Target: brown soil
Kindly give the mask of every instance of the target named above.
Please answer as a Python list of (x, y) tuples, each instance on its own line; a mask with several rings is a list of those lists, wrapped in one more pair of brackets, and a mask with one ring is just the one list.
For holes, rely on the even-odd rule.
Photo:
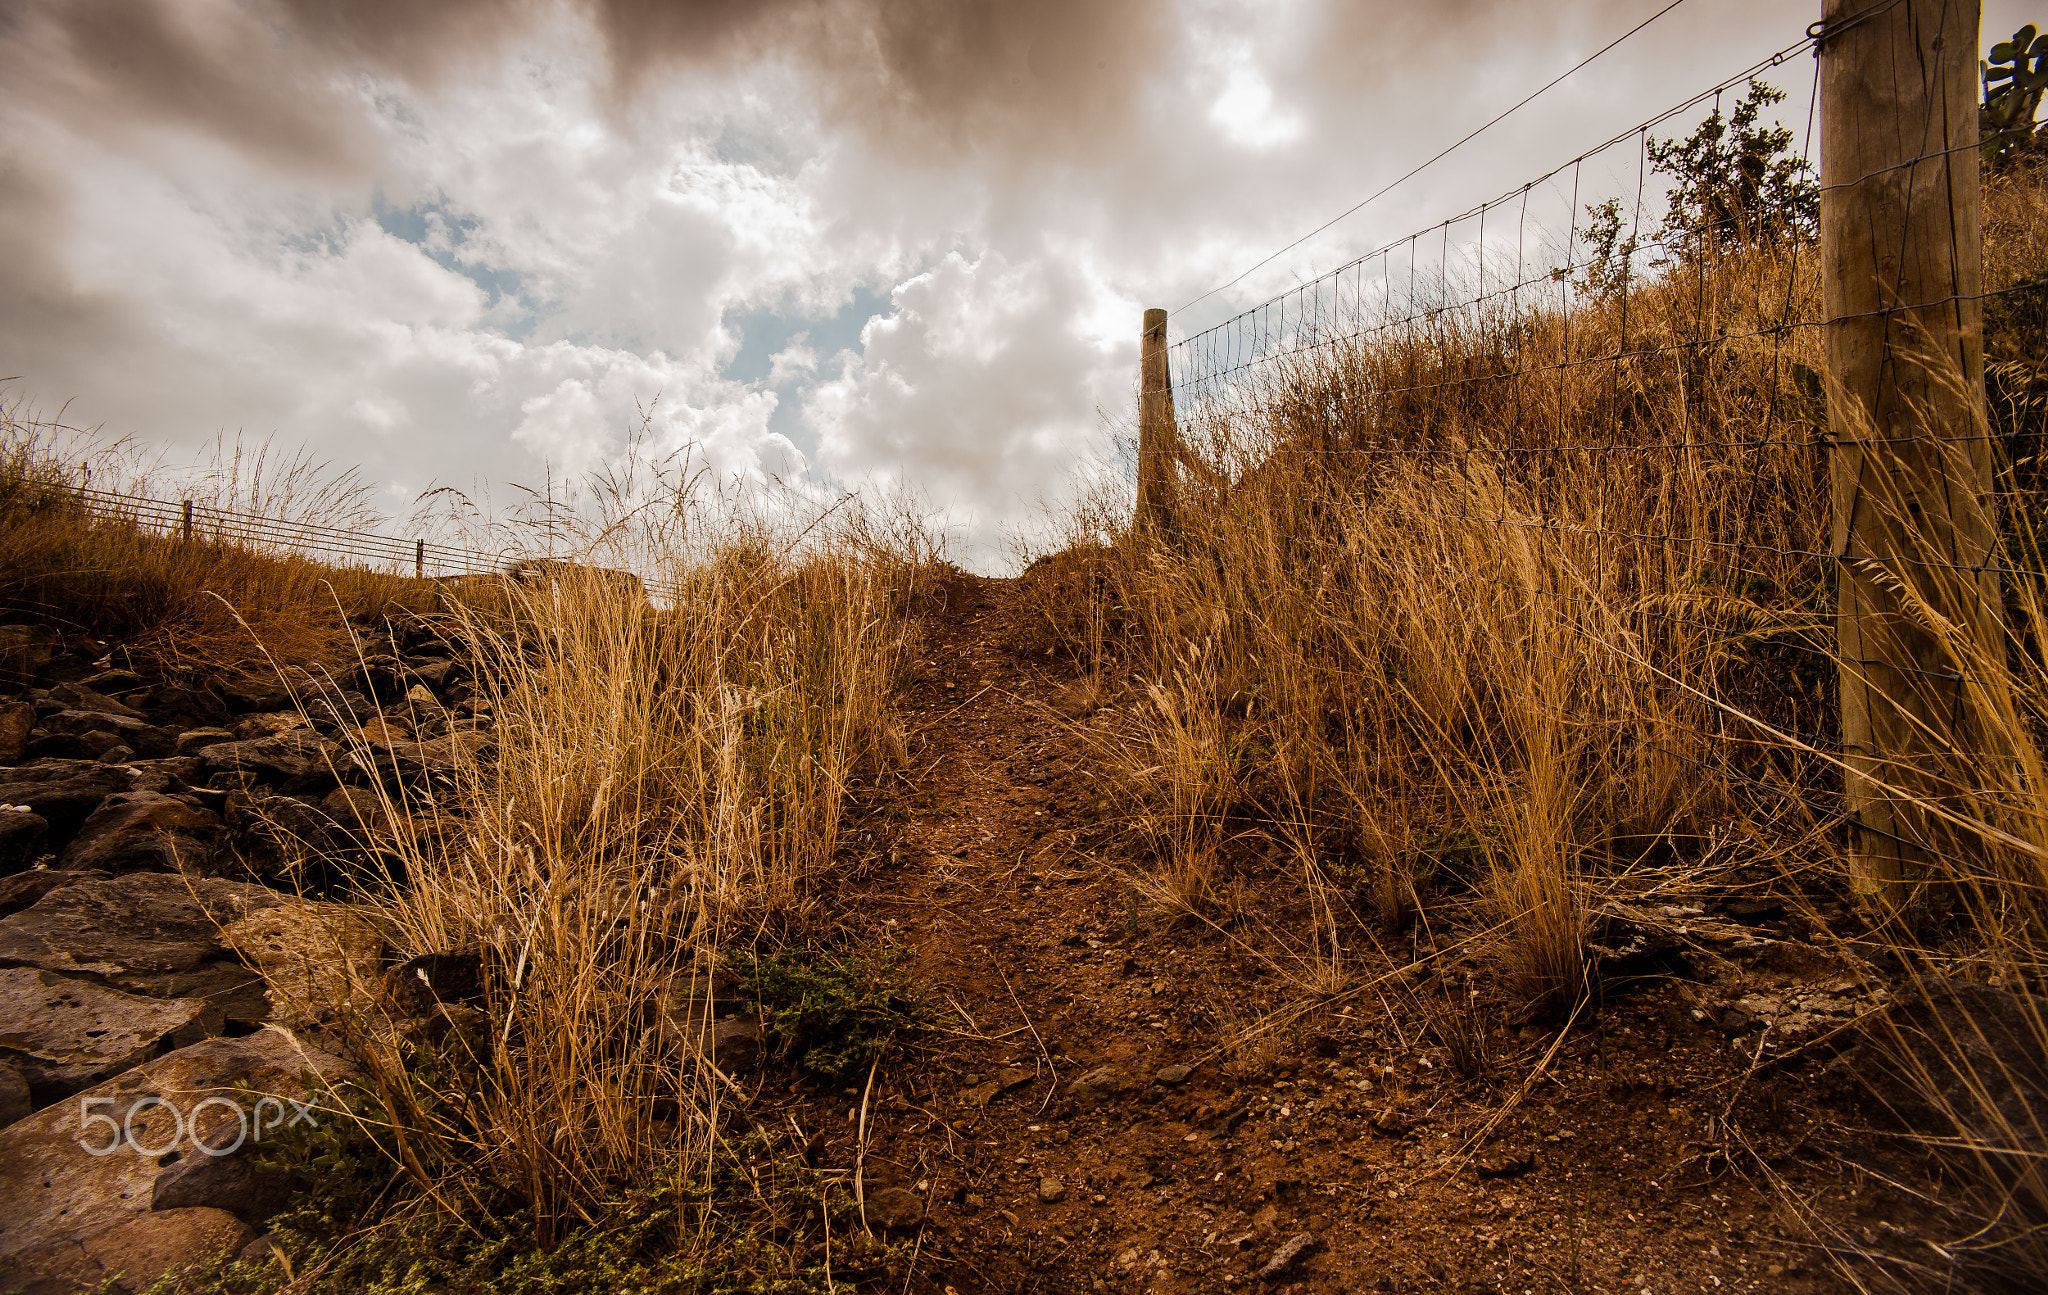
[[(1818, 1145), (1841, 1146), (1839, 1121), (1817, 1097), (1816, 1067), (1761, 1066), (1698, 1018), (1679, 985), (1637, 990), (1562, 1028), (1513, 1025), (1510, 1005), (1452, 936), (1409, 934), (1383, 950), (1361, 935), (1345, 992), (1315, 996), (1268, 969), (1257, 953), (1294, 926), (1284, 903), (1232, 931), (1145, 914), (1124, 881), (1113, 828), (1099, 818), (1083, 744), (1059, 708), (1073, 677), (997, 646), (1014, 583), (963, 577), (944, 589), (926, 626), (927, 676), (909, 696), (916, 784), (894, 864), (860, 882), (841, 915), (870, 942), (902, 944), (957, 1029), (886, 1055), (873, 1078), (795, 1092), (786, 1114), (825, 1138), (811, 1147), (816, 1163), (857, 1170), (864, 1195), (907, 1187), (928, 1204), (883, 1287), (917, 1292), (1470, 1291), (1827, 1291), (1847, 1289), (1801, 1220), (1806, 1209), (1878, 1248), (1915, 1246), (1903, 1204)], [(1476, 1023), (1490, 1055), (1482, 1073), (1459, 1075), (1449, 1043), (1457, 1019)], [(1131, 1085), (1091, 1109), (1067, 1096), (1069, 1085), (1107, 1065)], [(1279, 1246), (1306, 1232), (1317, 1244), (1290, 1272), (1267, 1282), (1257, 1276)], [(1446, 1017), (1446, 983), (1473, 1008)], [(1193, 1067), (1178, 1085), (1154, 1077), (1172, 1065)]]

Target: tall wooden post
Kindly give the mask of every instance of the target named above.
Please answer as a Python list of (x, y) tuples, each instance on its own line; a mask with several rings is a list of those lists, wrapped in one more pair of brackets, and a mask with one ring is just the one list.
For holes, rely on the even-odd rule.
[[(1832, 539), (1839, 575), (1838, 636), (1848, 810), (1856, 825), (1851, 855), (1855, 883), (1866, 892), (1879, 892), (1938, 853), (1970, 852), (1973, 845), (1913, 802), (1949, 801), (1974, 782), (1972, 758), (1995, 746), (1996, 732), (1982, 722), (1990, 674), (2003, 670), (2003, 633), (1992, 499), (1993, 459), (1984, 417), (1977, 55), (1980, 0), (1906, 0), (1886, 8), (1863, 0), (1825, 0), (1821, 46), (1822, 230), (1830, 398)], [(1929, 609), (1956, 628), (1945, 637), (1927, 629)]]
[(1144, 312), (1141, 351), (1137, 523), (1141, 530), (1155, 527), (1168, 521), (1173, 509), (1174, 451), (1177, 444), (1168, 358), (1167, 337), (1168, 311), (1153, 307)]

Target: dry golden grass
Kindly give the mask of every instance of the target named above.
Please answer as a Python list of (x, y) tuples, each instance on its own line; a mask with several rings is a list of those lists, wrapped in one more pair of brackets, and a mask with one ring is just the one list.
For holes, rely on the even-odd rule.
[[(1148, 535), (1120, 526), (1122, 502), (1104, 494), (1068, 519), (1073, 548), (1026, 582), (1047, 629), (1097, 676), (1121, 684), (1114, 721), (1086, 724), (1119, 783), (1144, 864), (1133, 885), (1168, 911), (1272, 914), (1260, 938), (1335, 964), (1346, 942), (1446, 903), (1491, 932), (1502, 978), (1534, 1012), (1557, 1018), (1581, 1009), (1595, 988), (1583, 951), (1585, 914), (1602, 899), (1682, 875), (1697, 886), (1728, 876), (1731, 860), (1848, 881), (1840, 846), (1827, 831), (1839, 793), (1832, 578), (1820, 329), (1778, 325), (1821, 317), (1817, 248), (1733, 249), (1709, 266), (1678, 266), (1621, 294), (1580, 293), (1570, 314), (1443, 312), (1414, 327), (1272, 363), (1223, 404), (1182, 412), (1182, 437), (1209, 469), (1181, 475), (1170, 525)], [(1885, 904), (1874, 938), (1895, 942), (1910, 965), (2009, 986), (2042, 985), (2048, 914), (2048, 679), (2042, 579), (2008, 573), (2011, 641), (1986, 647), (1941, 618), (1939, 595), (1917, 607), (1973, 691), (1983, 742), (1952, 757), (1969, 775), (1922, 809), (1949, 848)], [(1928, 1141), (1958, 1165), (1957, 1230), (1979, 1261), (2039, 1273), (2048, 1110), (1955, 1037), (1908, 1055), (1909, 1087), (1969, 1136)], [(1995, 290), (2048, 273), (2048, 168), (1997, 176), (1987, 188), (1987, 281)], [(2035, 470), (2000, 477), (2010, 568), (2043, 571)], [(2004, 305), (1989, 349), (2038, 366), (2044, 357), (2034, 306)], [(2021, 1036), (2048, 1053), (2037, 997)], [(1280, 874), (1252, 905), (1245, 886), (1264, 869)], [(1064, 605), (1083, 586), (1102, 591), (1085, 612)]]
[[(73, 491), (106, 448), (70, 435), (68, 429), (25, 415), (18, 404), (0, 403), (0, 607), (124, 642), (131, 655), (157, 667), (196, 673), (264, 670), (267, 657), (311, 665), (343, 665), (352, 644), (344, 621), (429, 610), (438, 596), (434, 583), (198, 540), (188, 543), (91, 512)], [(270, 483), (272, 492), (303, 484), (304, 472)], [(244, 498), (242, 502), (261, 507), (263, 498)]]
[[(404, 879), (373, 902), (407, 954), (478, 943), (491, 969), (490, 1033), (462, 1094), (365, 1025), (358, 1042), (376, 1062), (386, 1123), (443, 1139), (429, 1113), (455, 1100), (472, 1115), (456, 1157), (464, 1174), (517, 1185), (547, 1227), (563, 1226), (620, 1184), (706, 1171), (723, 1131), (731, 1081), (677, 1042), (678, 983), (713, 970), (719, 954), (754, 946), (764, 931), (798, 933), (839, 857), (849, 789), (892, 769), (903, 753), (891, 703), (905, 638), (914, 564), (868, 550), (849, 531), (813, 532), (799, 546), (791, 526), (778, 533), (750, 527), (673, 559), (656, 581), (673, 591), (672, 605), (657, 611), (597, 577), (503, 591), (509, 606), (467, 606), (457, 614), (499, 728), (490, 758), (465, 761), (444, 807), (462, 816), (452, 841), (414, 830), (401, 836)], [(453, 1191), (421, 1170), (423, 1189)]]
[[(1803, 732), (1829, 724), (1826, 657), (1816, 656), (1806, 690), (1755, 687), (1759, 664), (1826, 650), (1824, 549), (1826, 502), (1811, 432), (1821, 413), (1794, 374), (1822, 363), (1815, 329), (1743, 337), (1819, 310), (1812, 259), (1753, 250), (1727, 259), (1705, 285), (1675, 276), (1631, 292), (1626, 344), (1640, 350), (1733, 333), (1734, 340), (1600, 364), (1553, 366), (1622, 349), (1624, 304), (1614, 295), (1575, 310), (1568, 345), (1560, 318), (1435, 318), (1426, 330), (1282, 363), (1225, 409), (1195, 411), (1184, 434), (1227, 485), (1185, 478), (1170, 537), (1125, 534), (1114, 547), (1085, 555), (1108, 594), (1061, 628), (1106, 675), (1137, 680), (1105, 741), (1155, 864), (1139, 885), (1162, 905), (1200, 911), (1231, 893), (1231, 855), (1282, 861), (1328, 951), (1348, 906), (1384, 925), (1404, 921), (1431, 873), (1443, 885), (1447, 840), (1471, 842), (1464, 881), (1483, 892), (1507, 926), (1506, 963), (1531, 1000), (1568, 1011), (1587, 991), (1578, 935), (1588, 896), (1639, 866), (1701, 851), (1710, 829), (1796, 816), (1805, 757), (1765, 752), (1704, 697), (1733, 700)], [(1062, 569), (1047, 614), (1083, 579)], [(1503, 380), (1432, 386), (1488, 373)]]

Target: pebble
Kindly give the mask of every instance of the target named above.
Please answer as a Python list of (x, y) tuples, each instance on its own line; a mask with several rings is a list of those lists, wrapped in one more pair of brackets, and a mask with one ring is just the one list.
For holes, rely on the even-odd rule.
[(1065, 1200), (1068, 1190), (1066, 1184), (1057, 1177), (1046, 1177), (1041, 1179), (1038, 1188), (1038, 1196), (1041, 1201), (1048, 1204), (1055, 1204)]
[(1177, 1064), (1159, 1068), (1154, 1077), (1157, 1083), (1168, 1086), (1177, 1086), (1185, 1082), (1190, 1077), (1193, 1067)]
[(925, 1211), (924, 1203), (915, 1193), (899, 1187), (883, 1189), (866, 1195), (864, 1212), (868, 1223), (885, 1229), (898, 1231), (914, 1229), (923, 1222)]
[(1316, 1234), (1305, 1232), (1296, 1235), (1280, 1245), (1257, 1275), (1264, 1280), (1271, 1280), (1287, 1274), (1307, 1255), (1318, 1247)]

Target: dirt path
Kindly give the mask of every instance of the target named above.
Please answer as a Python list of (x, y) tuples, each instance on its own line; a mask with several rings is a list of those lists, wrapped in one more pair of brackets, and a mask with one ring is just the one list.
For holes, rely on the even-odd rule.
[[(1565, 1037), (1525, 1030), (1486, 1077), (1458, 1079), (1425, 1023), (1402, 1011), (1404, 977), (1384, 958), (1385, 988), (1327, 1003), (1277, 1039), (1265, 1066), (1228, 1068), (1227, 1034), (1264, 1004), (1285, 1002), (1217, 932), (1140, 917), (1111, 858), (1079, 742), (1057, 712), (1071, 678), (997, 647), (1012, 583), (963, 577), (946, 588), (926, 626), (926, 677), (907, 698), (918, 784), (894, 864), (846, 895), (843, 917), (877, 943), (900, 944), (960, 1028), (914, 1055), (892, 1050), (873, 1082), (862, 1139), (862, 1085), (801, 1093), (791, 1113), (807, 1129), (823, 1129), (823, 1162), (858, 1167), (867, 1198), (906, 1188), (925, 1203), (898, 1278), (907, 1292), (1092, 1292), (1457, 1290), (1805, 1291), (1835, 1288), (1775, 1191), (1700, 1154), (1716, 1109), (1751, 1097), (1784, 1107), (1766, 1156), (1801, 1143), (1821, 1118), (1794, 1081), (1751, 1082), (1727, 1042), (1654, 993), (1604, 1011), (1596, 1028)], [(1899, 1220), (1881, 1192), (1799, 1179), (1808, 1192), (1834, 1191), (1835, 1208)], [(1304, 1258), (1263, 1281), (1260, 1272), (1301, 1235), (1313, 1238)], [(1450, 981), (1477, 973), (1450, 951), (1435, 964)]]

